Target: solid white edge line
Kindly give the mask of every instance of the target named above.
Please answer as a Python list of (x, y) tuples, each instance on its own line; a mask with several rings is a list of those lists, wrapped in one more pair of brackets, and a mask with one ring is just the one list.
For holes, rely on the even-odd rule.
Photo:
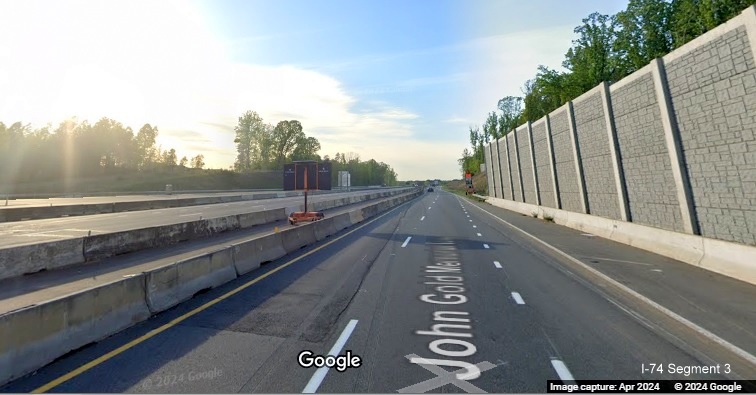
[(514, 225), (477, 205), (473, 206), (493, 217), (512, 228), (540, 243), (551, 250), (574, 263), (617, 288), (645, 303), (664, 314), (703, 336), (732, 352), (756, 366), (756, 357), (744, 350), (730, 343), (711, 332), (703, 328), (661, 305), (622, 284), (555, 247), (522, 229)]
[(410, 236), (409, 235), (401, 246), (403, 248), (407, 246), (412, 237)]
[[(329, 356), (337, 356), (341, 351), (354, 330), (358, 322), (356, 319), (352, 319), (347, 325), (336, 342), (328, 353)], [(324, 366), (317, 370), (308, 383), (302, 393), (315, 393), (324, 379), (330, 368)]]
[(574, 378), (569, 370), (565, 364), (560, 360), (556, 359), (552, 359), (551, 362), (552, 365), (561, 380), (565, 382), (570, 381), (574, 381)]
[(420, 220), (421, 221), (423, 221), (425, 218), (425, 216), (422, 216)]
[(517, 292), (512, 292), (511, 294), (516, 303), (520, 305), (524, 305), (525, 303), (521, 295)]
[(497, 268), (501, 269), (502, 267), (499, 261), (495, 261), (493, 262), (496, 267)]

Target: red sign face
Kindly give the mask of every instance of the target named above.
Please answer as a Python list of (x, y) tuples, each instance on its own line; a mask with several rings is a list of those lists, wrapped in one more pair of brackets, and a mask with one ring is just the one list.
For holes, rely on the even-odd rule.
[(473, 176), (469, 173), (466, 173), (466, 178), (470, 178)]

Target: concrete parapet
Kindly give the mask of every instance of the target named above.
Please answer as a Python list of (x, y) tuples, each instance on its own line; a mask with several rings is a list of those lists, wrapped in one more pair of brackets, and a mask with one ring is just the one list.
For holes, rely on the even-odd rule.
[(344, 229), (353, 225), (349, 213), (343, 213), (335, 216), (333, 218), (336, 230), (340, 230)]
[(315, 237), (318, 242), (336, 233), (338, 230), (335, 225), (334, 218), (326, 218), (313, 223), (314, 229)]
[(231, 246), (235, 268), (238, 276), (242, 275), (257, 269), (264, 262), (275, 260), (283, 256), (287, 253), (283, 246), (281, 233), (274, 233), (259, 238), (236, 244)]
[(287, 253), (292, 253), (307, 245), (315, 243), (316, 240), (313, 223), (297, 226), (280, 232), (282, 240), (282, 244)]
[(144, 275), (138, 275), (94, 288), (88, 289), (63, 297), (0, 315), (0, 384), (22, 376), (39, 368), (68, 352), (116, 333), (150, 317), (150, 312), (145, 302)]
[(43, 270), (48, 270), (84, 262), (83, 246), (84, 240), (80, 238), (75, 239), (69, 239), (0, 249), (0, 279), (10, 278), (37, 272)]
[(225, 247), (222, 249), (184, 260), (153, 270), (144, 273), (146, 277), (146, 302), (151, 312), (155, 313), (166, 310), (190, 298), (201, 290), (214, 288), (236, 278), (236, 271), (231, 247)]
[(756, 285), (756, 247), (682, 233), (611, 219), (528, 204), (490, 197), (486, 197), (486, 202), (495, 206), (527, 215), (535, 213), (541, 218), (547, 216), (553, 219), (555, 223), (649, 251), (746, 282)]

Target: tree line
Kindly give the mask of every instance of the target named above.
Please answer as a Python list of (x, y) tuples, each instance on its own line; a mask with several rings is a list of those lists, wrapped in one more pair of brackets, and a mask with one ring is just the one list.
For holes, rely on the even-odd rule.
[(135, 135), (132, 129), (115, 120), (105, 117), (92, 124), (85, 120), (80, 122), (75, 119), (70, 119), (62, 122), (56, 127), (49, 125), (34, 129), (28, 124), (16, 122), (8, 126), (0, 121), (0, 168), (4, 177), (0, 181), (12, 184), (27, 182), (57, 179), (64, 177), (74, 178), (137, 170), (171, 169), (190, 166), (199, 169), (205, 166), (203, 154), (199, 154), (191, 158), (183, 157), (179, 159), (174, 148), (164, 150), (156, 144), (158, 128), (149, 124), (144, 124)]
[(256, 111), (247, 111), (238, 118), (238, 125), (234, 128), (237, 153), (234, 169), (240, 172), (248, 172), (258, 170), (282, 171), (285, 163), (302, 160), (332, 161), (333, 183), (336, 187), (338, 171), (350, 171), (352, 185), (392, 185), (396, 183), (397, 174), (389, 165), (371, 159), (367, 161), (361, 161), (359, 155), (354, 153), (336, 154), (333, 160), (327, 155), (321, 157), (318, 153), (321, 149), (320, 142), (314, 137), (308, 137), (304, 131), (301, 123), (296, 120), (287, 120), (279, 121), (275, 126), (270, 123), (266, 123)]
[(458, 161), (463, 172), (477, 172), (484, 159), (483, 146), (493, 139), (502, 137), (523, 123), (539, 119), (603, 82), (613, 83), (630, 74), (715, 27), (738, 15), (746, 8), (754, 4), (754, 0), (630, 0), (627, 8), (613, 15), (594, 13), (589, 15), (573, 30), (578, 36), (566, 53), (561, 66), (567, 71), (558, 71), (542, 65), (538, 67), (535, 77), (526, 81), (521, 89), (523, 97), (508, 96), (498, 101), (496, 110), (489, 113), (482, 127), (475, 126), (469, 127), (471, 149), (465, 148), (462, 157)]

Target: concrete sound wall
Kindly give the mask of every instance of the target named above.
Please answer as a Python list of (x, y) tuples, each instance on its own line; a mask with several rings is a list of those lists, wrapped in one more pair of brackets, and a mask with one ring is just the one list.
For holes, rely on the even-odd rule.
[[(603, 83), (536, 122), (520, 126), (502, 139), (509, 154), (490, 166), (492, 179), (512, 179), (514, 194), (488, 195), (507, 200), (578, 213), (695, 236), (756, 246), (756, 42), (756, 6), (750, 6), (738, 16), (611, 85)], [(486, 149), (494, 150), (500, 145), (493, 141)]]

